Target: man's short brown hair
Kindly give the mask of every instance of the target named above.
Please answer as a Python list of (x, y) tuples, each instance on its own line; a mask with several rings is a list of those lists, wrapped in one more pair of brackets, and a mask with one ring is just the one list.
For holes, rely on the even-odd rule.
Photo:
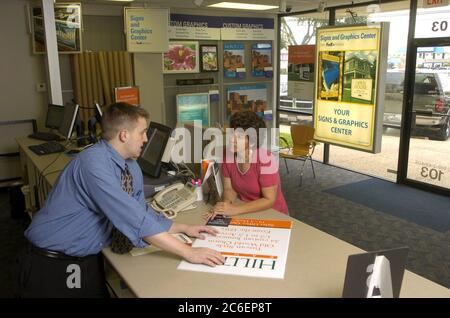
[(101, 122), (102, 130), (102, 138), (108, 141), (113, 139), (118, 134), (121, 129), (126, 128), (130, 130), (134, 128), (139, 118), (145, 118), (147, 121), (149, 118), (149, 113), (145, 109), (128, 104), (129, 103), (120, 102), (109, 105), (103, 113)]

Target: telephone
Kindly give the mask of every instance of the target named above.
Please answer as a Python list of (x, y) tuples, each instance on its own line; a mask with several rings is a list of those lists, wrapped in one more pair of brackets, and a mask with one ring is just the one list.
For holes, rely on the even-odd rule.
[(166, 217), (171, 219), (176, 217), (179, 212), (185, 210), (191, 206), (196, 200), (197, 196), (194, 185), (188, 182), (185, 185), (181, 183), (176, 183), (164, 189), (159, 192), (152, 198), (147, 201), (154, 210), (163, 213)]

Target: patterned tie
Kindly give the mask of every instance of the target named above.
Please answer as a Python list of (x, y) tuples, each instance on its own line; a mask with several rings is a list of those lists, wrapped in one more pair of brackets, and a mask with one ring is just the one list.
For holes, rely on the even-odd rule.
[[(130, 240), (123, 234), (119, 230), (114, 227), (112, 231), (112, 238), (111, 249), (114, 253), (123, 254), (127, 253), (127, 252), (131, 251), (134, 246)], [(122, 171), (121, 177), (122, 189), (131, 196), (133, 193), (133, 179), (127, 164), (125, 162), (125, 167)]]

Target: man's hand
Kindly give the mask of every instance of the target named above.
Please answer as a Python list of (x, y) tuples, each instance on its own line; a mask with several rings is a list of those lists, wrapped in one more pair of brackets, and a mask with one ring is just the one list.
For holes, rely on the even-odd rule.
[(204, 264), (213, 267), (224, 264), (225, 259), (219, 252), (212, 249), (206, 248), (191, 248), (190, 250), (184, 258), (188, 262), (196, 264)]
[(198, 239), (203, 239), (206, 237), (201, 233), (208, 233), (214, 236), (219, 232), (215, 229), (211, 227), (199, 225), (188, 225), (186, 229), (184, 231), (185, 234), (191, 237), (200, 238)]

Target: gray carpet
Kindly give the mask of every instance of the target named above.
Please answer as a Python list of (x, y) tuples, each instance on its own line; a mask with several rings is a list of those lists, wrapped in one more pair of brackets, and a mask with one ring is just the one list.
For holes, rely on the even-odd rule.
[(352, 183), (324, 190), (326, 192), (342, 198), (365, 206), (370, 208), (417, 224), (444, 233), (450, 230), (450, 198), (432, 193), (423, 191), (407, 186), (402, 186), (379, 179), (373, 178)]
[[(299, 187), (298, 166), (300, 162), (288, 160), (290, 174), (287, 174), (283, 162), (280, 163), (280, 172), (282, 183), (282, 189), (287, 201), (291, 216), (299, 220), (367, 251), (373, 251), (404, 246), (410, 246), (410, 251), (408, 256), (407, 269), (442, 285), (450, 288), (450, 231), (441, 232), (369, 207), (369, 203), (363, 204), (351, 201), (329, 193), (328, 190), (333, 188), (375, 178), (315, 162), (316, 174), (316, 179), (313, 178), (310, 166), (306, 166), (302, 187)], [(378, 182), (384, 182), (393, 192), (403, 187), (381, 180)], [(415, 195), (424, 200), (429, 197), (429, 193), (417, 190)]]

